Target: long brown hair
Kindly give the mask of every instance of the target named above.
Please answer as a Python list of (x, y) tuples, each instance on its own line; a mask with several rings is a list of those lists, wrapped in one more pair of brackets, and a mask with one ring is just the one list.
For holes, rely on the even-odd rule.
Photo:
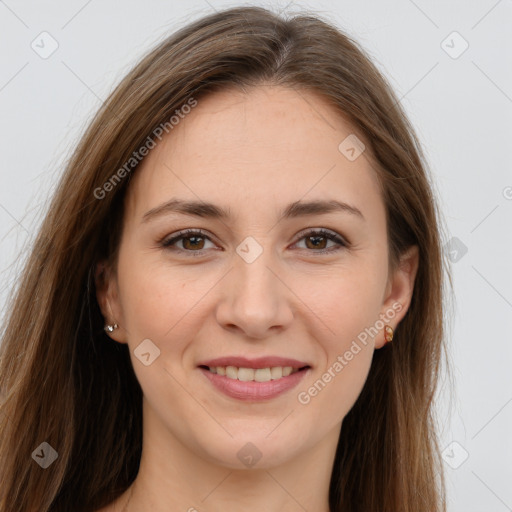
[[(445, 512), (445, 486), (433, 401), (446, 348), (443, 303), (448, 272), (440, 245), (441, 221), (419, 141), (389, 85), (357, 43), (329, 22), (306, 12), (288, 18), (259, 7), (238, 7), (208, 15), (172, 34), (140, 61), (115, 89), (86, 130), (68, 164), (48, 210), (9, 307), (0, 350), (0, 512), (89, 512), (105, 506), (125, 491), (137, 475), (142, 446), (142, 392), (132, 368), (127, 345), (112, 342), (103, 331), (104, 322), (97, 303), (93, 271), (97, 262), (105, 258), (114, 263), (120, 237), (124, 196), (137, 165), (132, 156), (163, 126), (170, 131), (169, 119), (186, 104), (224, 87), (246, 87), (269, 84), (314, 92), (327, 100), (369, 140), (386, 207), (390, 258), (393, 265), (410, 245), (419, 246), (419, 265), (411, 307), (397, 329), (393, 342), (374, 354), (368, 378), (358, 399), (343, 421), (330, 486), (329, 501), (332, 512)], [(44, 441), (59, 454), (46, 470), (36, 463), (35, 449), (50, 452)]]

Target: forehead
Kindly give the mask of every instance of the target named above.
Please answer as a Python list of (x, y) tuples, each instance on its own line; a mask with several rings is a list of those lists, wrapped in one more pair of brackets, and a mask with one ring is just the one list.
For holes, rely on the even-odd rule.
[[(172, 197), (213, 202), (226, 207), (238, 214), (244, 215), (271, 203), (277, 206), (300, 199), (315, 199), (340, 195), (346, 201), (363, 203), (373, 198), (377, 202), (381, 201), (376, 172), (373, 167), (369, 145), (362, 135), (322, 97), (312, 92), (275, 86), (259, 86), (244, 92), (232, 89), (216, 92), (199, 99), (197, 105), (177, 123), (149, 153), (136, 171), (129, 192), (130, 209), (138, 215)], [(354, 135), (365, 144), (366, 148), (357, 159), (349, 159), (342, 150)]]

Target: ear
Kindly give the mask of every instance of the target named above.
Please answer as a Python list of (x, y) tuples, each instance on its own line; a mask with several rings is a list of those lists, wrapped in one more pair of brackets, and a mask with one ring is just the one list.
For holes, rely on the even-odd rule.
[[(395, 270), (389, 277), (384, 297), (380, 318), (384, 320), (385, 324), (390, 326), (395, 329), (408, 311), (414, 291), (414, 285), (419, 263), (419, 253), (418, 246), (412, 246), (401, 255), (400, 260)], [(375, 345), (376, 350), (386, 344), (384, 333), (384, 329), (377, 338)]]
[(117, 328), (111, 332), (106, 331), (107, 335), (114, 340), (123, 343), (127, 343), (126, 338), (126, 331), (123, 327), (123, 319), (119, 299), (117, 280), (115, 273), (110, 268), (105, 261), (101, 261), (96, 266), (94, 274), (97, 300), (106, 325), (110, 325), (117, 324)]

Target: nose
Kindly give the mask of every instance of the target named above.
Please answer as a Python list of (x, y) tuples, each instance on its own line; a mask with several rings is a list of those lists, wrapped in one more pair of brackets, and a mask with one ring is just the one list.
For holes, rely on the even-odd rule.
[(249, 263), (237, 255), (234, 256), (233, 268), (227, 275), (222, 287), (221, 297), (216, 310), (217, 321), (221, 327), (232, 332), (239, 331), (249, 338), (260, 339), (273, 335), (289, 326), (293, 319), (293, 294), (285, 280), (270, 256), (266, 250), (254, 261)]

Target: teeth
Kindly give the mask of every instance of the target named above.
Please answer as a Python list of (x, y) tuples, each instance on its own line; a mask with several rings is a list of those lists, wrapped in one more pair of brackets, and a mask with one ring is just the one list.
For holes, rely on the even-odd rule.
[(256, 369), (254, 372), (254, 380), (258, 382), (266, 382), (271, 380), (271, 369), (269, 368), (265, 368), (263, 369)]
[(239, 368), (232, 366), (228, 366), (226, 367), (209, 367), (210, 372), (232, 379), (243, 381), (247, 381), (266, 382), (288, 376), (300, 370), (289, 367), (273, 367), (257, 369), (249, 368)]
[(243, 381), (250, 381), (254, 380), (255, 375), (255, 371), (254, 369), (246, 368), (239, 368), (238, 371), (238, 380)]
[(283, 375), (283, 368), (281, 367), (274, 367), (270, 369), (271, 373), (271, 377), (273, 380), (281, 378)]
[(236, 367), (232, 366), (228, 366), (227, 368), (226, 366), (226, 377), (233, 379), (238, 379), (238, 370)]

